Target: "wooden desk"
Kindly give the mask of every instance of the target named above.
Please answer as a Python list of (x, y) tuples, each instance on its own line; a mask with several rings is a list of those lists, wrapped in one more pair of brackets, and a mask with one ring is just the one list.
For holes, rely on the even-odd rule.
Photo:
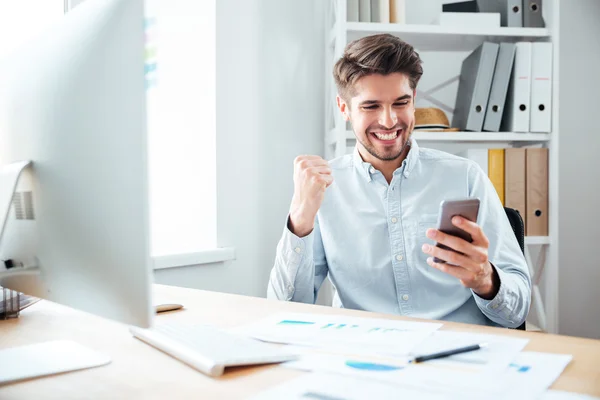
[[(70, 339), (110, 355), (113, 361), (108, 366), (22, 382), (0, 387), (0, 399), (70, 399), (74, 398), (125, 399), (172, 399), (187, 398), (216, 399), (237, 399), (246, 397), (303, 373), (298, 371), (275, 366), (249, 367), (232, 369), (219, 379), (211, 379), (132, 337), (127, 326), (45, 301), (41, 301), (22, 312), (19, 319), (0, 322), (0, 349), (50, 340)], [(185, 309), (156, 316), (161, 320), (184, 321), (201, 321), (224, 327), (230, 327), (250, 322), (279, 311), (302, 312), (402, 319), (393, 316), (256, 298), (157, 285), (156, 289), (161, 295), (184, 303)], [(600, 396), (600, 341), (595, 340), (452, 323), (445, 323), (442, 329), (447, 329), (507, 335), (531, 339), (525, 350), (573, 354), (574, 358), (552, 388)]]

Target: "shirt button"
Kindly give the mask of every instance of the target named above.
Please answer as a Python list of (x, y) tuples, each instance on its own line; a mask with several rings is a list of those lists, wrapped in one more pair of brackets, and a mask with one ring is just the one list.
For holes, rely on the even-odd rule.
[(395, 217), (394, 216), (391, 220), (392, 223), (397, 223), (398, 219)]
[(374, 174), (376, 171), (374, 167), (370, 167), (369, 171), (370, 171), (371, 174)]
[(408, 301), (409, 297), (409, 295), (405, 294), (402, 296), (402, 298), (404, 301)]
[(397, 255), (396, 258), (398, 261), (402, 261), (403, 259), (402, 255)]
[(300, 253), (301, 252), (301, 248), (299, 247), (297, 247), (294, 249), (296, 253)]
[(292, 285), (288, 285), (287, 289), (290, 293), (294, 291), (294, 287)]
[(496, 309), (499, 307), (497, 306), (499, 305), (495, 304), (493, 306), (492, 304), (492, 309)]

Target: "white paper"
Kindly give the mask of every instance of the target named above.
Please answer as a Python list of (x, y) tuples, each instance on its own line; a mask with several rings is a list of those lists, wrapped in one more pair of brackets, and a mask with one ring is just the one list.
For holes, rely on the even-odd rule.
[(300, 360), (283, 363), (284, 367), (308, 371), (338, 374), (355, 377), (357, 379), (365, 379), (372, 382), (378, 382), (390, 384), (406, 389), (438, 395), (442, 395), (446, 398), (477, 399), (483, 398), (490, 399), (499, 398), (504, 390), (502, 383), (489, 374), (483, 375), (473, 372), (427, 366), (423, 364), (409, 364), (407, 360), (401, 360), (351, 357), (313, 353), (311, 354), (301, 354)]
[(437, 364), (460, 367), (477, 371), (497, 372), (505, 370), (512, 361), (526, 345), (529, 339), (514, 338), (500, 335), (478, 334), (466, 332), (450, 331), (440, 331), (434, 333), (413, 350), (412, 355), (416, 356), (430, 354), (442, 351), (466, 346), (476, 344), (487, 343), (488, 347), (471, 352), (459, 354), (441, 359), (426, 361), (431, 365)]
[(310, 373), (283, 383), (275, 387), (262, 392), (250, 398), (250, 400), (355, 400), (373, 399), (384, 400), (411, 399), (430, 400), (447, 399), (444, 395), (427, 393), (384, 383), (359, 379), (354, 377), (322, 373)]
[(403, 370), (409, 366), (408, 360), (396, 359), (385, 359), (374, 357), (363, 357), (359, 356), (349, 357), (345, 356), (319, 353), (303, 353), (295, 351), (296, 347), (290, 346), (285, 349), (299, 355), (298, 360), (291, 361), (283, 363), (282, 366), (289, 368), (307, 371), (314, 371), (327, 372), (348, 375), (353, 375), (365, 378), (394, 382), (398, 374)]
[(542, 400), (600, 400), (600, 398), (582, 394), (570, 392), (553, 390), (548, 390), (539, 398)]
[(502, 379), (510, 389), (506, 397), (507, 399), (526, 398), (537, 398), (547, 389), (548, 389), (564, 370), (571, 360), (573, 356), (565, 354), (556, 354), (533, 352), (521, 352), (510, 365)]
[(374, 318), (362, 318), (333, 315), (286, 313), (271, 316), (248, 325), (235, 328), (231, 332), (252, 337), (261, 340), (270, 342), (342, 349), (354, 352), (396, 355), (406, 355), (434, 331), (440, 328), (443, 324), (435, 323), (400, 321)]
[(523, 398), (537, 398), (545, 392), (560, 375), (571, 359), (570, 355), (529, 352), (522, 352), (502, 371), (491, 374), (450, 364), (436, 364), (429, 362), (418, 364), (408, 364), (407, 360), (358, 356), (350, 357), (342, 355), (321, 353), (314, 350), (310, 351), (290, 345), (300, 356), (299, 360), (281, 364), (285, 367), (308, 371), (339, 374), (367, 380), (396, 385), (407, 389), (436, 394), (443, 394), (448, 398), (478, 398), (511, 400)]

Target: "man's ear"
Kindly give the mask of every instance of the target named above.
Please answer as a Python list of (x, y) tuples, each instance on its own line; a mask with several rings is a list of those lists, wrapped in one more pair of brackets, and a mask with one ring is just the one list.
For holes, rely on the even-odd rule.
[(336, 99), (337, 105), (344, 118), (345, 121), (349, 121), (350, 117), (350, 112), (349, 107), (345, 101), (338, 95), (337, 94)]

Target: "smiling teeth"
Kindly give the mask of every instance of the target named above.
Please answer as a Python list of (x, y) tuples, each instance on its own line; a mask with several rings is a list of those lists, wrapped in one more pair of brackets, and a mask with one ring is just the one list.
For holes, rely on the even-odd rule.
[(375, 132), (373, 132), (379, 140), (392, 140), (396, 138), (397, 136), (397, 132), (392, 133), (388, 134), (383, 134)]

